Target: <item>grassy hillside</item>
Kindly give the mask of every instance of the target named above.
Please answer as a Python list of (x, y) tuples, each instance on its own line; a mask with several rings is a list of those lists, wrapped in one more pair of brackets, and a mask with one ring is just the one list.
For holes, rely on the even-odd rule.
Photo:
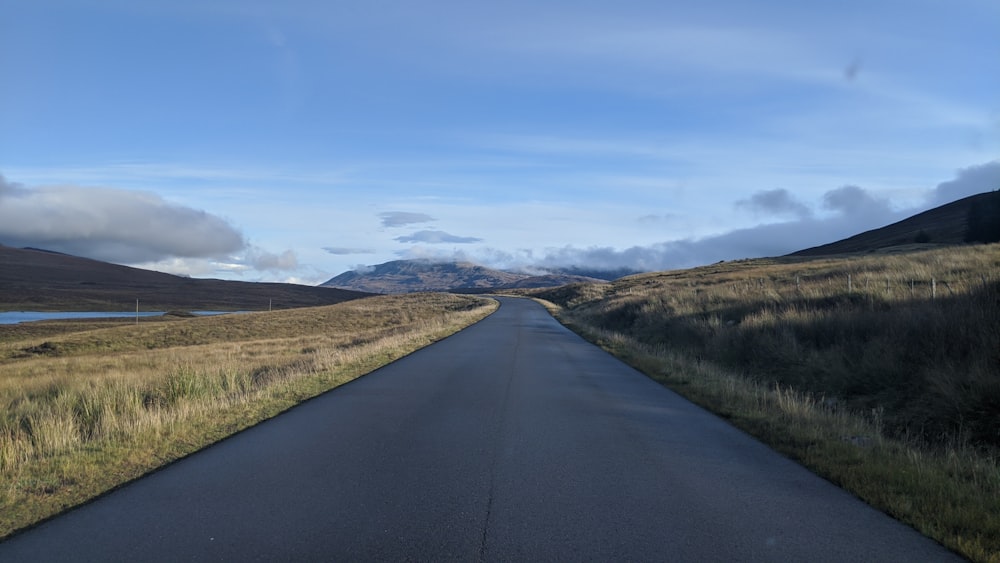
[(324, 307), (175, 320), (144, 319), (138, 326), (124, 321), (69, 323), (33, 323), (4, 328), (0, 340), (0, 537), (90, 498), (372, 370), (478, 320), (494, 310), (497, 302), (483, 298), (438, 294), (366, 298)]
[(369, 295), (353, 291), (276, 283), (260, 283), (188, 278), (35, 249), (17, 249), (0, 245), (0, 310), (71, 311), (133, 311), (138, 298), (142, 310), (261, 310), (328, 305)]
[(533, 293), (557, 305), (561, 319), (652, 376), (725, 417), (875, 505), (978, 561), (1000, 561), (1000, 297), (1000, 245), (992, 244), (905, 253), (819, 259), (788, 258), (735, 261), (688, 270), (631, 276), (606, 285), (578, 285)]
[(932, 209), (884, 227), (867, 231), (843, 240), (796, 252), (791, 256), (817, 256), (871, 252), (881, 249), (912, 245), (952, 245), (961, 244), (969, 240), (970, 228), (970, 218), (976, 217), (976, 210), (990, 208), (989, 218), (993, 221), (1000, 220), (995, 211), (1000, 193), (990, 192), (964, 198)]

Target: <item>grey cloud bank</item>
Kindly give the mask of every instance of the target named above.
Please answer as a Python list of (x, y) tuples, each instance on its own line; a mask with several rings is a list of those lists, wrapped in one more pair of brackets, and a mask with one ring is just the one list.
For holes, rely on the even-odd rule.
[(959, 171), (956, 179), (940, 183), (935, 190), (931, 200), (931, 206), (941, 205), (968, 196), (987, 191), (1000, 190), (1000, 160), (995, 160), (984, 164), (968, 167)]
[(0, 175), (0, 243), (15, 247), (36, 247), (114, 263), (131, 264), (187, 274), (208, 274), (219, 269), (237, 273), (250, 269), (262, 272), (294, 271), (299, 268), (298, 256), (291, 249), (275, 254), (248, 243), (241, 232), (222, 218), (203, 211), (169, 202), (150, 192), (120, 189), (71, 186), (52, 186), (29, 188), (8, 181)]
[(867, 217), (875, 219), (881, 219), (891, 214), (891, 207), (888, 201), (875, 197), (865, 190), (857, 186), (848, 185), (828, 192), (824, 195), (823, 204), (825, 208), (838, 213), (858, 219), (859, 224)]
[[(580, 248), (569, 245), (537, 252), (528, 249), (512, 252), (489, 248), (466, 251), (437, 252), (420, 246), (400, 255), (406, 257), (434, 257), (474, 261), (497, 267), (538, 271), (572, 267), (609, 270), (624, 268), (651, 271), (685, 268), (733, 259), (781, 255), (832, 242), (887, 225), (928, 209), (965, 197), (1000, 188), (1000, 160), (959, 170), (955, 179), (941, 183), (928, 193), (927, 201), (923, 206), (907, 209), (894, 209), (888, 200), (880, 198), (863, 188), (849, 185), (828, 191), (822, 198), (822, 207), (827, 213), (822, 216), (797, 200), (786, 190), (762, 190), (734, 204), (736, 208), (772, 217), (792, 214), (796, 219), (744, 228), (699, 239), (683, 239), (621, 249), (599, 246)], [(644, 216), (639, 221), (649, 221), (652, 216)]]
[(785, 190), (758, 191), (748, 199), (737, 202), (736, 207), (772, 214), (793, 213), (800, 218), (791, 221), (766, 224), (699, 239), (684, 239), (619, 250), (608, 247), (597, 247), (582, 249), (567, 247), (548, 251), (537, 264), (550, 267), (584, 266), (594, 268), (613, 269), (625, 267), (650, 271), (690, 267), (726, 260), (750, 257), (777, 256), (832, 242), (893, 223), (925, 210), (969, 196), (1000, 188), (1000, 160), (959, 170), (955, 179), (941, 183), (931, 192), (925, 205), (913, 209), (894, 210), (889, 202), (858, 186), (845, 186), (827, 192), (823, 198), (823, 207), (833, 215), (819, 218), (805, 205), (797, 201)]
[(202, 211), (171, 203), (152, 193), (120, 189), (67, 186), (28, 188), (9, 182), (0, 175), (0, 242), (9, 246), (34, 246), (107, 261), (131, 263), (161, 260), (172, 257), (202, 258), (223, 257), (245, 249), (247, 244), (241, 232), (221, 218)]
[(781, 189), (756, 192), (748, 199), (739, 201), (734, 205), (738, 209), (748, 209), (756, 215), (773, 216), (781, 216), (790, 215), (802, 218), (810, 217), (813, 213), (806, 205), (796, 200), (787, 190)]
[[(891, 202), (862, 187), (849, 185), (828, 191), (810, 207), (786, 189), (761, 190), (729, 205), (766, 223), (706, 237), (671, 240), (627, 247), (566, 245), (515, 249), (488, 247), (480, 236), (461, 236), (429, 228), (400, 236), (382, 235), (380, 244), (372, 240), (372, 248), (348, 246), (312, 247), (334, 256), (386, 253), (389, 240), (408, 245), (394, 253), (403, 258), (461, 259), (495, 267), (537, 272), (561, 268), (657, 270), (675, 269), (740, 258), (780, 255), (831, 242), (892, 223), (923, 210), (974, 194), (1000, 189), (1000, 159), (959, 170), (954, 178), (926, 191), (925, 205), (907, 209), (895, 209)], [(217, 215), (168, 202), (154, 193), (133, 190), (63, 186), (29, 188), (0, 178), (0, 245), (38, 247), (117, 263), (162, 265), (168, 271), (207, 274), (224, 268), (241, 276), (248, 270), (263, 272), (300, 271), (311, 266), (302, 264), (293, 250), (273, 254), (249, 243), (240, 231)], [(394, 228), (437, 221), (426, 213), (388, 212), (377, 214), (382, 226)], [(654, 230), (660, 224), (698, 219), (674, 215), (665, 210), (649, 209), (650, 213), (636, 220)], [(446, 245), (467, 245), (462, 250)]]

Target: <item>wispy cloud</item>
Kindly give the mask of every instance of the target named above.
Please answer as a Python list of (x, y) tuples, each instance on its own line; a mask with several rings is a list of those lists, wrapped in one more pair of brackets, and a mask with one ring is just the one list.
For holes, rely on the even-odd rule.
[(230, 185), (236, 191), (251, 191), (250, 186), (284, 184), (329, 185), (340, 185), (350, 180), (348, 172), (340, 169), (320, 168), (306, 170), (298, 169), (292, 170), (279, 166), (261, 166), (253, 163), (225, 164), (209, 164), (194, 162), (174, 162), (136, 161), (132, 162), (111, 162), (99, 165), (46, 167), (42, 168), (21, 166), (5, 169), (8, 173), (33, 184), (49, 184), (53, 176), (64, 178), (73, 178), (75, 182), (88, 185), (146, 185), (168, 183), (172, 186), (183, 186), (185, 182), (209, 182), (215, 185)]
[[(125, 8), (123, 4), (65, 21), (68, 32), (43, 45), (21, 41), (7, 83), (30, 85), (38, 70), (29, 63), (48, 56), (53, 87), (39, 97), (29, 88), (6, 88), (4, 110), (33, 118), (9, 121), (0, 141), (0, 169), (29, 186), (111, 186), (125, 190), (28, 188), (31, 198), (0, 185), (0, 242), (50, 247), (117, 261), (156, 259), (167, 268), (252, 277), (278, 271), (336, 270), (362, 258), (382, 261), (402, 252), (463, 253), (512, 264), (579, 259), (637, 262), (658, 267), (787, 250), (782, 243), (824, 243), (921, 204), (928, 193), (942, 203), (996, 181), (997, 162), (968, 169), (935, 189), (958, 165), (997, 158), (1000, 127), (996, 112), (997, 73), (983, 72), (982, 53), (994, 53), (997, 1), (977, 0), (915, 3), (902, 19), (893, 3), (807, 4), (783, 1), (766, 9), (735, 0), (680, 3), (642, 1), (617, 3), (514, 0), (490, 3), (442, 0), (433, 11), (413, 2), (348, 3), (315, 1), (182, 3), (159, 0)], [(166, 35), (190, 38), (183, 50), (157, 51), (155, 41), (109, 58), (104, 51), (131, 28), (156, 20)], [(23, 2), (24, 38), (45, 32), (45, 8)], [(73, 84), (74, 69), (86, 67), (93, 76), (86, 84)], [(134, 97), (135, 85), (153, 80), (160, 86)], [(99, 40), (66, 42), (84, 29)], [(197, 96), (186, 85), (203, 77)], [(274, 247), (256, 251), (250, 241)], [(256, 84), (250, 97), (240, 88)], [(155, 108), (175, 108), (167, 117)]]
[[(657, 24), (633, 20), (605, 21), (569, 18), (557, 28), (542, 30), (527, 25), (521, 36), (507, 44), (509, 50), (534, 53), (539, 58), (563, 57), (586, 61), (590, 64), (604, 66), (608, 65), (655, 72), (667, 76), (680, 72), (688, 79), (689, 84), (677, 84), (675, 88), (689, 87), (699, 76), (717, 79), (721, 76), (739, 77), (760, 76), (805, 81), (823, 80), (822, 53), (817, 53), (816, 42), (786, 30), (751, 26), (707, 25), (692, 23)], [(840, 75), (836, 70), (828, 69), (831, 77)]]
[(436, 219), (425, 213), (407, 212), (384, 212), (379, 214), (383, 226), (388, 227), (400, 227), (409, 225), (436, 221)]
[(274, 272), (283, 271), (293, 271), (297, 269), (299, 265), (297, 256), (295, 252), (291, 250), (286, 250), (279, 254), (272, 253), (256, 248), (252, 248), (246, 254), (245, 260), (253, 270)]
[(336, 247), (327, 246), (322, 249), (331, 254), (340, 256), (344, 255), (363, 254), (374, 254), (376, 250), (369, 248)]
[(480, 242), (484, 239), (474, 237), (456, 236), (443, 231), (433, 230), (422, 230), (409, 235), (400, 236), (395, 238), (396, 241), (403, 243), (416, 243), (439, 244), (445, 243), (466, 244)]

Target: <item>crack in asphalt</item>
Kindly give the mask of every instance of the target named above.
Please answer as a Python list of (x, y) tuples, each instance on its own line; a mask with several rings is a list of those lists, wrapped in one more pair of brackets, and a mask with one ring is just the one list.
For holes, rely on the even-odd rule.
[(500, 405), (499, 418), (495, 426), (493, 440), (493, 454), (490, 464), (490, 478), (486, 512), (483, 524), (479, 554), (479, 562), (486, 561), (488, 536), (496, 485), (497, 464), (502, 446), (503, 430), (507, 420), (507, 409), (512, 383), (517, 370), (517, 362), (520, 345), (520, 333), (517, 334), (513, 352), (513, 361), (508, 376), (503, 398)]

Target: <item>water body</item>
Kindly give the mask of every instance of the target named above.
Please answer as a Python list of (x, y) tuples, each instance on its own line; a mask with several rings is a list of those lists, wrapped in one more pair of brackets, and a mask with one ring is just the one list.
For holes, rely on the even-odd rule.
[[(22, 311), (12, 311), (8, 312), (0, 312), (0, 324), (16, 324), (44, 320), (90, 319), (97, 318), (136, 318), (136, 312), (121, 312), (44, 312)], [(231, 313), (231, 311), (192, 311), (193, 314), (201, 316), (215, 315)], [(160, 316), (166, 312), (160, 311), (158, 312), (139, 312), (138, 316), (143, 317)]]

